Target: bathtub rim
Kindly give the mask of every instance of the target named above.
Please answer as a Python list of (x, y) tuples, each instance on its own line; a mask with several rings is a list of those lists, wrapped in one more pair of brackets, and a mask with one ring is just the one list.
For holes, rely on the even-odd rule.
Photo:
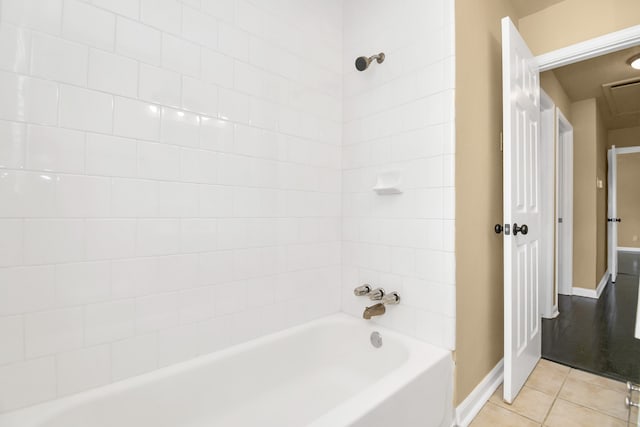
[(332, 419), (339, 413), (346, 417), (344, 407), (351, 404), (362, 411), (352, 411), (348, 418), (353, 422), (397, 391), (418, 375), (428, 370), (444, 359), (449, 359), (453, 365), (451, 352), (371, 322), (367, 322), (343, 312), (338, 312), (272, 333), (216, 351), (204, 354), (187, 360), (162, 367), (131, 377), (69, 395), (11, 411), (0, 413), (0, 427), (37, 427), (66, 411), (101, 398), (105, 398), (132, 388), (143, 387), (165, 378), (194, 370), (215, 362), (268, 344), (300, 333), (308, 329), (330, 323), (351, 323), (361, 328), (380, 332), (383, 337), (388, 336), (407, 346), (408, 359), (375, 381), (360, 392), (352, 396), (311, 422), (309, 426), (324, 425), (324, 419)]

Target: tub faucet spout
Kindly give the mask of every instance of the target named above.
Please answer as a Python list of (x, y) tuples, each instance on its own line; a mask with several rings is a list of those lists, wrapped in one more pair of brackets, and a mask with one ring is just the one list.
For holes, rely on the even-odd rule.
[(382, 303), (378, 303), (374, 305), (369, 307), (366, 307), (363, 313), (363, 318), (368, 320), (372, 317), (374, 316), (378, 316), (384, 314), (386, 310), (385, 305)]

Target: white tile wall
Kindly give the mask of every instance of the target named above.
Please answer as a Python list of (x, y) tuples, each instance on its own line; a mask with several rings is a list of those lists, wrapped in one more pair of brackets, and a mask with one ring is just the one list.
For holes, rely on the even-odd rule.
[[(369, 300), (353, 296), (353, 288), (359, 284), (369, 283), (401, 294), (402, 304), (388, 308), (387, 313), (373, 320), (447, 349), (453, 349), (455, 340), (454, 212), (452, 207), (454, 190), (453, 107), (454, 94), (453, 49), (453, 2), (446, 0), (423, 1), (411, 0), (402, 3), (402, 7), (392, 1), (344, 0), (344, 62), (343, 197), (343, 249), (342, 306), (344, 311), (360, 317)], [(378, 197), (371, 190), (378, 174), (387, 171), (401, 171), (404, 194)], [(355, 70), (354, 61), (358, 56), (375, 54), (382, 51), (387, 55), (384, 64), (373, 63), (364, 73)]]
[(126, 378), (340, 310), (341, 178), (342, 78), (342, 2), (313, 0), (303, 6), (292, 0), (274, 3), (251, 0), (1, 0), (0, 9), (0, 253), (0, 413)]
[[(377, 0), (282, 0), (275, 3), (252, 0), (1, 0), (0, 9), (0, 257), (0, 413), (136, 375), (340, 310), (360, 316), (367, 301), (353, 297), (352, 288), (364, 282), (401, 292), (403, 302), (375, 321), (435, 344), (453, 350), (455, 309), (454, 250), (453, 2), (409, 0), (401, 6)], [(377, 197), (371, 190), (379, 171), (401, 170), (405, 194)], [(361, 73), (354, 70), (353, 59), (381, 51), (387, 54), (386, 62)]]

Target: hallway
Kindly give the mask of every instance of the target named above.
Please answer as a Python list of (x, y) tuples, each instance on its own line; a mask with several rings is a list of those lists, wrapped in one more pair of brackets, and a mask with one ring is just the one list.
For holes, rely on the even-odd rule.
[(619, 271), (616, 284), (609, 283), (599, 299), (559, 295), (559, 316), (554, 319), (543, 319), (542, 348), (542, 358), (621, 381), (632, 381), (640, 384), (640, 340), (634, 338), (640, 274), (640, 254), (619, 252)]

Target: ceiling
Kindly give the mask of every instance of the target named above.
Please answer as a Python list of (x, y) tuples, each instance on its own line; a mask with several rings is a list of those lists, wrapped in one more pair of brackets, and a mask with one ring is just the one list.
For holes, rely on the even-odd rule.
[(523, 17), (537, 12), (541, 10), (545, 9), (564, 0), (511, 0), (514, 6), (519, 17)]
[[(604, 119), (607, 128), (612, 129), (640, 126), (640, 100), (638, 96), (639, 84), (623, 85), (613, 89), (610, 96), (605, 96), (605, 89), (602, 85), (609, 86), (614, 83), (640, 79), (640, 70), (635, 70), (627, 64), (627, 60), (632, 56), (640, 53), (640, 45), (630, 48), (552, 70), (572, 102), (592, 98), (596, 98)], [(635, 110), (635, 113), (628, 113)]]

